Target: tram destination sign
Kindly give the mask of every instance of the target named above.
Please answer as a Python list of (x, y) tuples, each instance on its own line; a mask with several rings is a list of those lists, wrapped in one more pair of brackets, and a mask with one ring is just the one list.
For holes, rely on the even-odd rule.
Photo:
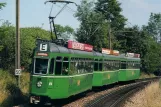
[(68, 41), (68, 48), (70, 49), (74, 49), (79, 50), (86, 51), (90, 52), (93, 51), (93, 46), (91, 45), (81, 43), (72, 41)]

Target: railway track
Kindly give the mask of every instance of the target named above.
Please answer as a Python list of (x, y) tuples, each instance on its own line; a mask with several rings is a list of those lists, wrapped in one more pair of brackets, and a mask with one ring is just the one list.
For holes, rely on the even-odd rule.
[(124, 100), (134, 93), (141, 89), (145, 87), (145, 85), (149, 84), (151, 82), (159, 79), (159, 77), (154, 78), (148, 79), (138, 80), (137, 83), (131, 84), (127, 86), (121, 88), (117, 90), (111, 92), (106, 95), (102, 96), (98, 98), (97, 98), (86, 105), (86, 107), (120, 107), (120, 106)]

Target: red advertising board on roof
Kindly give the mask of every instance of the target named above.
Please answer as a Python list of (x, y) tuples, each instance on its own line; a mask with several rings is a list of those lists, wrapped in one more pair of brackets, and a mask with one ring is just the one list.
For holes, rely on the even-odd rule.
[(119, 55), (119, 51), (115, 50), (105, 49), (107, 48), (102, 48), (102, 53), (110, 55), (114, 55), (118, 56)]
[(131, 57), (136, 58), (140, 58), (140, 54), (130, 53), (126, 53), (126, 57)]
[(110, 49), (102, 48), (102, 53), (107, 54), (111, 54), (111, 50)]
[(113, 50), (113, 55), (114, 55), (118, 56), (119, 55), (119, 51), (117, 50)]
[(72, 41), (68, 41), (68, 48), (70, 49), (74, 49), (79, 50), (86, 51), (90, 52), (93, 51), (93, 46), (91, 45), (81, 43)]
[(136, 58), (140, 58), (140, 54), (134, 54), (135, 59)]

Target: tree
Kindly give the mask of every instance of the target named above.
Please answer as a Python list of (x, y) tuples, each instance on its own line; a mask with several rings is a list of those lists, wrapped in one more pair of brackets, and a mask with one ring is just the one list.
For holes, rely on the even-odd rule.
[(151, 35), (155, 41), (159, 42), (160, 40), (161, 42), (161, 14), (160, 13), (156, 14), (158, 13), (151, 13), (148, 24), (148, 26), (146, 26), (146, 28), (149, 34), (151, 34)]
[(107, 27), (108, 23), (104, 21), (104, 16), (98, 12), (95, 12), (94, 9), (94, 2), (87, 2), (87, 0), (82, 0), (81, 4), (82, 5), (78, 6), (77, 13), (75, 15), (80, 22), (81, 24), (80, 23), (80, 28), (77, 29), (75, 36), (76, 36), (76, 40), (83, 43), (87, 43), (92, 45), (96, 48), (100, 48), (109, 46), (107, 44), (107, 38), (104, 36), (107, 35)]
[(145, 71), (152, 72), (156, 71), (160, 71), (161, 61), (161, 56), (160, 58), (161, 54), (160, 55), (161, 45), (160, 43), (161, 39), (161, 14), (159, 13), (151, 13), (148, 24), (146, 27), (145, 24), (142, 28), (147, 34), (148, 35), (148, 39), (146, 41), (146, 45), (147, 45), (146, 49), (147, 51), (145, 55), (144, 53), (144, 56), (142, 64), (144, 67)]
[[(2, 46), (0, 52), (0, 60), (1, 58), (0, 64), (3, 69), (12, 70), (14, 69), (15, 61), (15, 27), (10, 24), (7, 22), (8, 23), (4, 23), (0, 28), (0, 45)], [(28, 71), (29, 65), (31, 62), (33, 51), (34, 47), (35, 49), (36, 44), (35, 42), (37, 38), (46, 39), (50, 40), (50, 32), (42, 29), (38, 27), (32, 27), (28, 28), (23, 28), (19, 29), (21, 30), (21, 66), (24, 66)]]
[(60, 25), (55, 25), (56, 27), (57, 32), (58, 36), (58, 38), (61, 38), (65, 40), (65, 41), (69, 40), (72, 35), (73, 37), (74, 29), (69, 26), (64, 26), (64, 27)]
[(141, 52), (140, 47), (141, 49), (141, 45), (139, 44), (143, 44), (145, 39), (146, 39), (147, 36), (143, 34), (143, 33), (139, 28), (138, 26), (134, 26), (130, 28), (124, 28), (124, 30), (119, 32), (120, 31), (116, 32), (116, 38), (118, 41), (120, 45), (120, 47), (116, 47), (120, 49), (118, 50), (122, 50), (121, 51), (126, 53), (127, 52), (134, 52), (136, 53)]
[(6, 3), (0, 3), (0, 9), (1, 11), (2, 7), (5, 7)]
[(124, 28), (125, 22), (128, 20), (122, 15), (121, 14), (122, 8), (120, 7), (120, 3), (116, 0), (98, 0), (96, 3), (95, 11), (98, 12), (102, 13), (102, 15), (104, 15), (106, 20), (109, 21), (111, 21), (111, 26), (113, 29), (114, 30), (119, 30)]
[(161, 57), (159, 49), (160, 51), (161, 49), (161, 45), (155, 42), (152, 38), (148, 38), (148, 41), (145, 42), (147, 43), (146, 46), (147, 46), (146, 51), (147, 49), (146, 55), (145, 53), (142, 59), (142, 70), (149, 73), (152, 73), (158, 70), (161, 70), (160, 68), (161, 64)]

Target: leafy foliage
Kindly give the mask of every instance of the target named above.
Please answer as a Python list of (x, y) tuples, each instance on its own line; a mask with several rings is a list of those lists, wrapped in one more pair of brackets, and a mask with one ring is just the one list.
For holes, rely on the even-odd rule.
[(78, 8), (77, 13), (75, 15), (81, 23), (80, 26), (79, 30), (78, 28), (75, 35), (76, 36), (76, 40), (80, 42), (92, 44), (91, 45), (95, 46), (95, 48), (100, 48), (109, 46), (107, 44), (107, 40), (105, 36), (106, 34), (107, 36), (107, 31), (105, 30), (107, 27), (108, 23), (104, 21), (104, 16), (102, 14), (95, 12), (93, 6), (94, 8), (94, 3), (92, 2), (88, 2), (85, 0), (83, 0), (81, 3), (80, 7), (79, 5)]
[(158, 13), (151, 13), (148, 24), (148, 26), (146, 26), (146, 30), (147, 30), (150, 35), (151, 33), (151, 35), (154, 39), (156, 42), (161, 41), (161, 14), (160, 13), (156, 14)]
[(105, 17), (105, 18), (107, 21), (111, 21), (111, 27), (115, 30), (123, 29), (125, 24), (125, 21), (127, 21), (123, 15), (121, 15), (122, 8), (120, 6), (121, 4), (116, 0), (98, 0), (98, 2), (96, 2), (96, 6), (95, 8), (96, 12), (98, 12), (102, 13)]
[(0, 3), (0, 9), (1, 11), (2, 7), (5, 7), (6, 3)]
[[(2, 49), (1, 47), (0, 54), (0, 60), (1, 58), (0, 64), (2, 68), (7, 69), (13, 70), (14, 69), (15, 57), (15, 27), (13, 27), (13, 26), (6, 23), (0, 27), (0, 42)], [(50, 32), (37, 27), (33, 28), (33, 27), (29, 28), (21, 28), (21, 64), (23, 67), (24, 65), (27, 70), (30, 63), (31, 63), (31, 59), (33, 51), (33, 50), (35, 47), (35, 42), (37, 38), (48, 39), (50, 39)]]
[(60, 25), (55, 25), (56, 27), (57, 32), (58, 36), (58, 38), (61, 38), (65, 40), (65, 41), (69, 40), (72, 35), (73, 35), (74, 31), (74, 29), (69, 26), (64, 26), (64, 27)]

